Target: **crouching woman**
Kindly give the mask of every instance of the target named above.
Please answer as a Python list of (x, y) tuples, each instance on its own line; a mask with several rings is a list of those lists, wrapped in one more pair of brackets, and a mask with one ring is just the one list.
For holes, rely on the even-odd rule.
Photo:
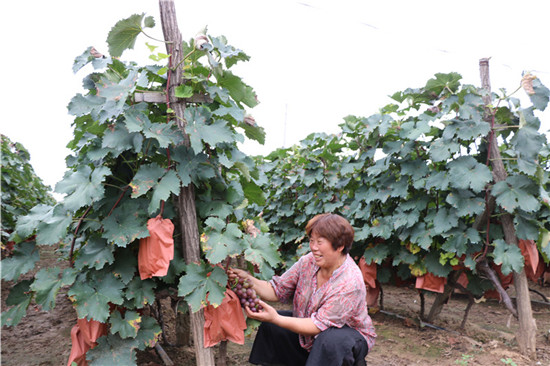
[[(261, 299), (260, 303), (263, 309), (258, 312), (252, 312), (247, 306), (245, 310), (248, 317), (261, 321), (248, 362), (256, 365), (357, 366), (366, 364), (365, 357), (374, 344), (375, 332), (366, 304), (366, 290), (361, 271), (349, 254), (354, 236), (354, 229), (346, 219), (338, 215), (329, 213), (315, 216), (306, 224), (306, 230), (309, 240), (310, 252), (299, 259), (293, 266), (280, 276), (275, 276), (269, 281), (263, 281), (240, 269), (229, 269), (228, 274), (231, 279), (240, 277), (248, 280)], [(293, 298), (293, 311), (277, 311), (264, 301), (272, 302), (277, 301), (288, 302)]]

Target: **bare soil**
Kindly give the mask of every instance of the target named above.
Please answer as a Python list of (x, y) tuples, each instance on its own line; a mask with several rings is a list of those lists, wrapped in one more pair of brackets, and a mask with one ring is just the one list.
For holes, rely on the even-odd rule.
[[(378, 334), (376, 344), (367, 357), (368, 366), (457, 365), (515, 365), (519, 366), (550, 365), (550, 304), (546, 305), (542, 296), (550, 298), (550, 288), (531, 283), (530, 287), (541, 294), (532, 292), (533, 310), (537, 323), (537, 360), (531, 360), (520, 354), (515, 337), (518, 323), (503, 305), (493, 300), (477, 303), (472, 307), (464, 331), (460, 327), (468, 299), (457, 294), (445, 306), (441, 314), (433, 324), (422, 324), (417, 320), (420, 309), (420, 299), (417, 291), (411, 287), (384, 286), (383, 311), (373, 309), (372, 317)], [(32, 303), (26, 315), (17, 327), (1, 328), (1, 366), (35, 366), (66, 365), (71, 348), (70, 331), (76, 320), (76, 313), (66, 295), (66, 291), (61, 290), (57, 297), (57, 304), (53, 311), (47, 313)], [(242, 345), (227, 342), (227, 365), (251, 365), (246, 361), (253, 342), (253, 335)], [(196, 366), (193, 350), (190, 346), (181, 347), (161, 344), (176, 366)], [(176, 344), (174, 315), (169, 305), (163, 302), (163, 311), (166, 324), (166, 335), (169, 343)], [(163, 366), (163, 362), (154, 349), (137, 353), (138, 366)], [(41, 267), (59, 265), (51, 248), (42, 249)], [(2, 282), (2, 311), (6, 310), (4, 302), (11, 284)], [(434, 297), (430, 293), (426, 297), (426, 309), (430, 307)], [(511, 296), (516, 296), (512, 285), (508, 290)], [(215, 353), (219, 355), (219, 346), (215, 346)]]

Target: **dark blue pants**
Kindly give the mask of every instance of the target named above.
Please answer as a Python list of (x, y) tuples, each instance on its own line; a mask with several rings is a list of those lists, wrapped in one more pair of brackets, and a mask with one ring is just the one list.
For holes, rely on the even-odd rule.
[[(300, 346), (297, 334), (273, 324), (269, 323), (262, 323), (258, 330), (249, 359), (250, 363), (258, 365), (310, 366), (361, 366), (366, 365), (365, 358), (368, 352), (368, 346), (363, 336), (357, 331), (347, 326), (340, 328), (329, 328), (319, 334), (315, 340), (310, 353)], [(279, 311), (280, 315), (293, 316), (291, 311)]]

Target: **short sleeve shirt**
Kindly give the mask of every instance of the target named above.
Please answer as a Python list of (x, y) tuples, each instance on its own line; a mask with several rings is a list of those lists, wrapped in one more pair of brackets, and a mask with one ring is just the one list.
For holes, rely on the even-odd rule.
[[(302, 257), (288, 270), (282, 276), (274, 276), (270, 282), (277, 296), (281, 302), (289, 302), (293, 297), (293, 316), (303, 318), (311, 318), (315, 325), (322, 331), (332, 327), (340, 328), (346, 325), (360, 332), (366, 340), (370, 351), (374, 343), (376, 336), (375, 330), (368, 312), (366, 301), (366, 289), (360, 269), (349, 255), (341, 266), (335, 270), (329, 280), (317, 289), (317, 273), (320, 267), (316, 264), (312, 253), (308, 253)], [(307, 350), (311, 349), (315, 337), (299, 335), (301, 346)]]

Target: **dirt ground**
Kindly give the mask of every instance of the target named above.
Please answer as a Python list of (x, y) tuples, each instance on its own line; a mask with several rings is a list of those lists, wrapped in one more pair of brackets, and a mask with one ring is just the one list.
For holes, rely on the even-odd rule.
[[(493, 300), (474, 304), (469, 314), (468, 321), (464, 330), (459, 330), (468, 299), (457, 295), (451, 299), (433, 325), (441, 329), (435, 329), (429, 325), (419, 326), (418, 321), (420, 298), (415, 288), (386, 286), (384, 290), (384, 310), (375, 312), (372, 316), (378, 336), (374, 347), (367, 357), (368, 366), (457, 365), (514, 365), (519, 366), (550, 365), (550, 306), (543, 304), (543, 297), (532, 291), (533, 309), (537, 324), (537, 360), (530, 360), (520, 354), (514, 336), (519, 323), (510, 317), (506, 307)], [(70, 331), (76, 320), (76, 313), (62, 290), (58, 295), (56, 308), (50, 312), (42, 311), (39, 307), (31, 305), (26, 316), (17, 327), (1, 329), (1, 366), (49, 366), (66, 365), (71, 348)], [(227, 365), (250, 365), (247, 360), (254, 336), (247, 338), (243, 346), (227, 342)], [(196, 366), (192, 347), (177, 347), (164, 344), (162, 346), (176, 366)], [(154, 350), (137, 353), (138, 366), (163, 366), (163, 362)], [(168, 343), (175, 343), (173, 313), (169, 306), (164, 307)], [(40, 266), (48, 266), (55, 262), (54, 254), (46, 250), (43, 254)], [(541, 287), (531, 282), (531, 288), (550, 298), (550, 287)], [(8, 293), (7, 284), (2, 281), (2, 311), (6, 310), (4, 301)], [(426, 307), (428, 310), (434, 296), (426, 295)], [(515, 296), (513, 285), (509, 290), (511, 297)], [(216, 354), (220, 351), (216, 345)]]

